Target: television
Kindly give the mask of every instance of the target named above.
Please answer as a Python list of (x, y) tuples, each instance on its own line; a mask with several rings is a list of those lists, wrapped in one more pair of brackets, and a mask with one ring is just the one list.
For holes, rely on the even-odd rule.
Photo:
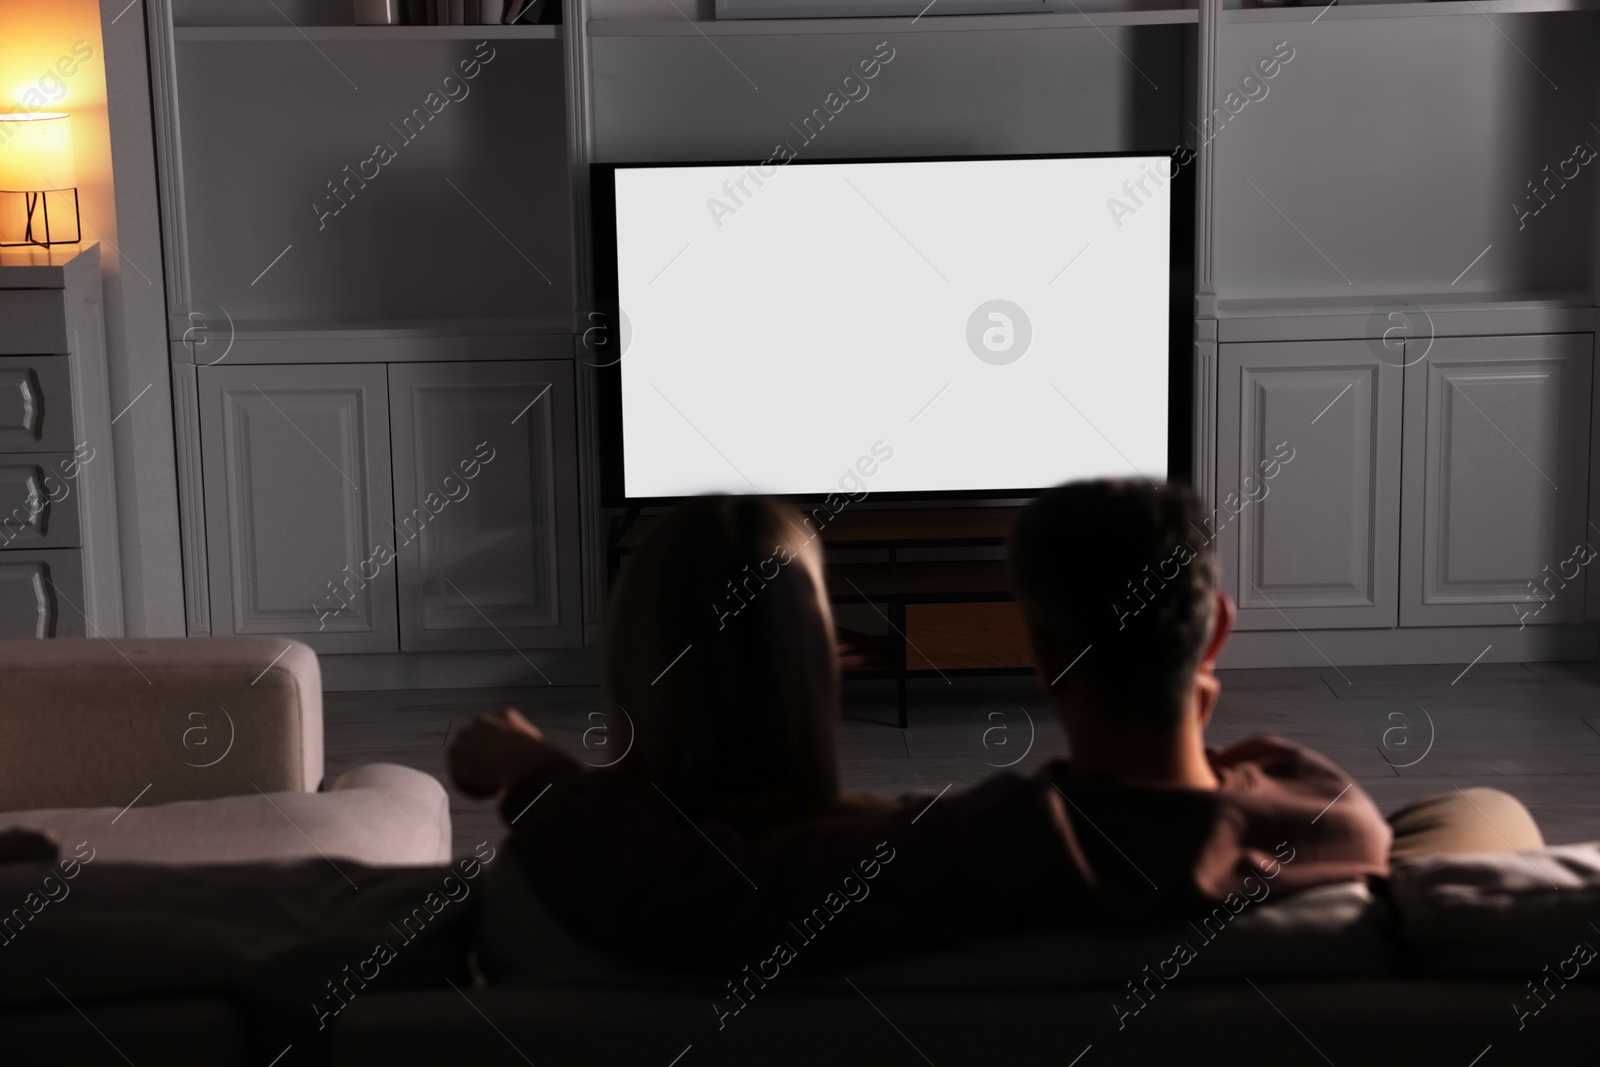
[(598, 370), (603, 502), (610, 507), (661, 504), (709, 492), (760, 493), (806, 500), (842, 493), (853, 499), (1020, 498), (1068, 480), (1105, 476), (1182, 480), (1189, 476), (1194, 180), (1186, 153), (1130, 152), (1075, 155), (681, 163), (596, 164), (592, 169), (595, 300), (583, 329), (580, 358)]

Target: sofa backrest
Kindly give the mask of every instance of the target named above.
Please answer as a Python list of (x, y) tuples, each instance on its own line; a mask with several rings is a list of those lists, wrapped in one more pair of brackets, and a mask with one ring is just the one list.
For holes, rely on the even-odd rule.
[(196, 637), (163, 639), (0, 640), (0, 811), (158, 803), (256, 792), (315, 791), (324, 775), (320, 673), (315, 655), (307, 646), (278, 637)]

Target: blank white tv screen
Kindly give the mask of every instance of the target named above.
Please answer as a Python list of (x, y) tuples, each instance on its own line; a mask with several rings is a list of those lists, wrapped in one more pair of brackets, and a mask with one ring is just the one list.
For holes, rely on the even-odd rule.
[(1169, 305), (1172, 212), (1170, 156), (1142, 156), (942, 161), (620, 167), (614, 170), (617, 299), (630, 331), (620, 363), (623, 492), (630, 499), (681, 497), (714, 492), (794, 495), (1029, 491), (1096, 475), (1164, 479), (1168, 463)]

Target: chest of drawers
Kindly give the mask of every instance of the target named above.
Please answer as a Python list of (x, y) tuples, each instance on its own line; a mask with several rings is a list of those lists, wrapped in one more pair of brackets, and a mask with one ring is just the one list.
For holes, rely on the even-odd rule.
[(121, 636), (122, 621), (113, 460), (98, 245), (38, 251), (8, 251), (0, 255), (0, 637)]

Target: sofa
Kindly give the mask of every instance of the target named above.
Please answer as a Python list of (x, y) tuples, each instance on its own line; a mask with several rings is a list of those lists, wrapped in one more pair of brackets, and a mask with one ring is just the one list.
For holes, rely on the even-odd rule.
[[(1213, 930), (1183, 927), (1134, 938), (1055, 930), (958, 945), (827, 980), (774, 979), (732, 1017), (716, 1008), (734, 974), (660, 974), (624, 966), (579, 944), (548, 915), (504, 842), (448, 865), (448, 811), (405, 768), (359, 768), (320, 794), (320, 693), (311, 653), (275, 642), (204, 640), (205, 649), (118, 641), (144, 680), (104, 647), (38, 657), (0, 643), (0, 759), (21, 765), (31, 743), (62, 761), (56, 774), (103, 768), (113, 785), (35, 783), (55, 807), (8, 811), (0, 824), (56, 828), (65, 845), (59, 862), (0, 864), (0, 1063), (515, 1064), (797, 1065), (1184, 1064), (1497, 1065), (1596, 1062), (1600, 1011), (1600, 844), (1400, 861), (1388, 879), (1260, 900)], [(246, 774), (186, 777), (169, 750), (193, 711), (224, 704), (256, 749)], [(50, 709), (93, 730), (96, 712), (118, 724), (78, 749), (50, 733)], [(108, 736), (121, 745), (132, 772), (101, 747)], [(1176, 944), (1189, 944), (1191, 957), (1174, 970)], [(178, 764), (196, 763), (194, 736)]]
[[(1273, 1062), (1350, 1065), (1590, 1063), (1600, 1047), (1600, 984), (1572, 950), (1600, 939), (1588, 925), (1600, 911), (1600, 846), (1582, 844), (1530, 852), (1403, 861), (1384, 883), (1327, 887), (1249, 907), (1210, 939), (1183, 927), (1138, 938), (1049, 931), (945, 948), (921, 957), (863, 968), (834, 980), (775, 981), (731, 1019), (712, 1010), (732, 975), (647, 973), (602, 958), (571, 939), (543, 910), (509, 851), (495, 845), (475, 868), (345, 868), (360, 888), (354, 890), (324, 863), (184, 868), (109, 865), (79, 874), (76, 891), (0, 950), (0, 1028), (10, 1063), (108, 1062), (106, 1041), (135, 1063), (264, 1064), (291, 1048), (286, 1064), (731, 1064), (1129, 1064)], [(37, 867), (0, 866), (0, 901), (15, 898), (39, 881)], [(449, 878), (456, 888), (415, 931), (407, 921)], [(1178, 940), (1199, 950), (1180, 974), (1161, 968)], [(362, 967), (380, 941), (398, 950), (387, 967)], [(1171, 976), (1150, 981), (1147, 966)]]
[(180, 639), (0, 640), (0, 829), (48, 831), (62, 841), (66, 857), (82, 842), (99, 863), (210, 864), (338, 858), (376, 866), (417, 866), (449, 862), (451, 837), (448, 796), (430, 775), (397, 765), (369, 764), (324, 783), (321, 681), (316, 655), (304, 645), (279, 638), (201, 637)]

